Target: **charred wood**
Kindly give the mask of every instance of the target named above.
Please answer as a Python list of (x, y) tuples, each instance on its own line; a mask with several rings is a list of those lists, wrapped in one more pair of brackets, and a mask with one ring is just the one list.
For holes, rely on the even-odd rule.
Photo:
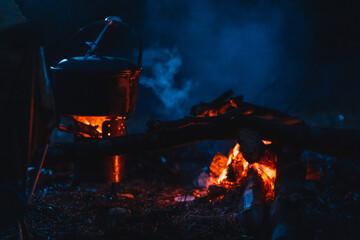
[(259, 162), (262, 156), (264, 156), (265, 149), (265, 145), (262, 141), (262, 139), (258, 133), (250, 129), (240, 129), (238, 132), (238, 136), (237, 141), (240, 145), (240, 151), (245, 159), (246, 159), (246, 161), (250, 163)]
[(72, 144), (61, 144), (49, 147), (49, 159), (86, 155), (99, 155), (106, 156), (137, 153), (158, 150), (197, 142), (213, 140), (228, 140), (236, 139), (238, 130), (244, 128), (252, 129), (258, 133), (262, 139), (271, 141), (280, 145), (285, 144), (301, 149), (306, 149), (325, 154), (337, 156), (345, 156), (360, 159), (360, 151), (358, 151), (358, 144), (360, 141), (360, 129), (336, 129), (309, 127), (303, 124), (285, 124), (277, 121), (261, 118), (254, 116), (241, 114), (237, 111), (233, 111), (228, 113), (214, 117), (202, 117), (204, 118), (191, 117), (173, 121), (153, 121), (148, 123), (149, 131), (144, 133), (111, 138), (107, 139), (97, 139), (90, 141)]
[(264, 107), (259, 106), (249, 103), (242, 101), (240, 101), (236, 98), (231, 98), (230, 101), (232, 101), (237, 110), (246, 114), (250, 114), (267, 119), (279, 120), (280, 121), (286, 124), (294, 124), (301, 123), (301, 122), (298, 118), (292, 117), (286, 113), (280, 112), (280, 111)]
[(241, 224), (242, 230), (247, 234), (255, 234), (262, 224), (263, 223), (265, 207), (265, 192), (263, 186), (262, 181), (258, 174), (254, 170), (250, 169), (247, 176), (244, 190), (239, 206), (239, 213), (238, 217)]
[(74, 118), (71, 123), (64, 125), (60, 125), (58, 126), (59, 130), (73, 134), (76, 136), (81, 137), (86, 137), (99, 138), (103, 135), (101, 133), (97, 131), (98, 126), (94, 126), (88, 125), (84, 123), (77, 121)]
[(287, 144), (291, 146), (295, 146), (301, 149), (306, 149), (325, 154), (337, 156), (345, 156), (360, 159), (360, 152), (357, 148), (357, 145), (360, 141), (360, 129), (337, 129), (309, 127), (304, 124), (286, 124), (274, 120), (266, 119), (255, 116), (241, 114), (235, 110), (225, 114), (214, 117), (207, 117), (199, 118), (191, 117), (173, 121), (161, 122), (163, 121), (152, 121), (148, 123), (149, 130), (159, 130), (164, 131), (170, 129), (181, 129), (191, 127), (197, 130), (201, 129), (199, 137), (194, 136), (194, 143), (202, 136), (201, 131), (211, 131), (216, 128), (216, 132), (208, 133), (212, 137), (206, 140), (219, 140), (219, 136), (222, 140), (236, 138), (235, 134), (239, 129), (246, 128), (251, 129), (259, 133), (260, 137), (265, 140), (269, 140), (281, 144)]
[(304, 199), (305, 193), (305, 184), (306, 168), (303, 162), (300, 161), (301, 153), (298, 148), (286, 147), (282, 147), (277, 153), (278, 159), (277, 164), (277, 175), (275, 183), (275, 196), (274, 201), (271, 207), (270, 214), (271, 224), (272, 228), (271, 239), (275, 240), (280, 239), (311, 239), (311, 234), (310, 227), (306, 218), (305, 211), (305, 203)]
[[(207, 103), (202, 102), (192, 107), (190, 113), (193, 116), (215, 116), (219, 114), (223, 114), (227, 112), (229, 108), (233, 108), (231, 105), (230, 101), (226, 101), (233, 93), (232, 89), (227, 91), (220, 96), (211, 102)], [(239, 96), (239, 101), (243, 101), (243, 96)]]
[(233, 94), (233, 90), (229, 90), (216, 99), (211, 102), (207, 103), (202, 103), (195, 105), (191, 108), (190, 114), (193, 116), (202, 117), (217, 116), (217, 115), (226, 113), (235, 109), (241, 113), (246, 114), (251, 114), (262, 117), (268, 119), (274, 119), (283, 121), (285, 123), (292, 124), (301, 122), (300, 120), (280, 111), (264, 107), (259, 106), (249, 103), (243, 101), (244, 97), (242, 95), (235, 97), (229, 97)]
[[(143, 133), (103, 139), (97, 139), (81, 142), (56, 144), (49, 147), (47, 158), (47, 162), (54, 162), (73, 161), (79, 157), (88, 156), (109, 156), (125, 154), (131, 154), (159, 150), (203, 141), (212, 140), (235, 139), (236, 134), (232, 133), (228, 136), (225, 136), (221, 129), (218, 128), (216, 124), (190, 124), (189, 126), (178, 128), (168, 128), (163, 130), (151, 131)], [(228, 130), (227, 133), (231, 133)]]

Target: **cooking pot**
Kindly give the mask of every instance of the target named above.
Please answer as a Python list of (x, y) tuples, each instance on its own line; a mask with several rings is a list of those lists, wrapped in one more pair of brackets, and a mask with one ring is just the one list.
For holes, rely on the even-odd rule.
[[(103, 28), (94, 42), (83, 41), (88, 47), (87, 52), (81, 56), (66, 57), (56, 62), (51, 69), (53, 80), (54, 95), (57, 108), (59, 114), (64, 115), (101, 116), (127, 116), (133, 112), (135, 108), (139, 78), (141, 71), (142, 46), (140, 37), (137, 34), (130, 26), (117, 17), (109, 17), (104, 20), (98, 21), (88, 25), (82, 28), (73, 36), (71, 41), (66, 45), (65, 49), (71, 46), (71, 42), (82, 32), (90, 28), (99, 27)], [(124, 26), (132, 32), (136, 37), (139, 47), (138, 60), (136, 64), (127, 59), (116, 56), (103, 56), (97, 51), (100, 45), (107, 47), (106, 43), (101, 42), (103, 37), (111, 28), (116, 28), (121, 25)]]

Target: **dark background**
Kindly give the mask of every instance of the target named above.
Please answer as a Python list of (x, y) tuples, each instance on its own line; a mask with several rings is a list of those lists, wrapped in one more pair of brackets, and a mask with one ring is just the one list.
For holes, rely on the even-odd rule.
[[(181, 0), (17, 0), (24, 15), (41, 28), (49, 66), (58, 60), (59, 52), (77, 29), (93, 21), (103, 19), (110, 15), (118, 16), (135, 28), (142, 37), (144, 45), (143, 71), (137, 107), (129, 122), (129, 133), (145, 131), (147, 119), (177, 119), (188, 115), (191, 106), (202, 101), (210, 101), (232, 87), (236, 95), (244, 94), (246, 101), (280, 110), (305, 119), (309, 125), (339, 128), (359, 128), (360, 50), (360, 1), (340, 0), (294, 0), (290, 1), (238, 0), (211, 0), (205, 1)], [(156, 194), (172, 184), (187, 186), (192, 190), (197, 176), (209, 166), (212, 158), (217, 151), (226, 154), (235, 143), (222, 142), (210, 142), (141, 155), (127, 156), (124, 179), (120, 183), (124, 193), (134, 193), (134, 201), (139, 203), (128, 209), (135, 209), (125, 221), (114, 224), (113, 217), (107, 217), (109, 208), (126, 205), (117, 198), (105, 202), (101, 189), (82, 185), (84, 189), (68, 184), (73, 189), (54, 187), (45, 198), (46, 189), (37, 196), (38, 206), (31, 225), (37, 235), (69, 238), (87, 238), (92, 234), (134, 237), (143, 232), (152, 236), (197, 236), (205, 231), (210, 238), (216, 238), (219, 231), (222, 236), (240, 236), (237, 231), (228, 235), (229, 231), (236, 231), (240, 228), (219, 220), (224, 219), (224, 209), (239, 203), (230, 195), (230, 202), (224, 202), (225, 208), (204, 207), (200, 204), (189, 210), (200, 216), (212, 216), (217, 213), (222, 216), (208, 222), (197, 219), (174, 224), (171, 210), (147, 212), (149, 199), (157, 205)], [(303, 212), (316, 232), (319, 239), (329, 239), (356, 238), (359, 220), (358, 168), (341, 160), (331, 159), (326, 156), (314, 157), (309, 156), (304, 161), (320, 158), (319, 173), (323, 175), (320, 186), (307, 185), (306, 196), (303, 200), (306, 207)], [(177, 216), (189, 215), (187, 210), (182, 214), (181, 210)], [(54, 174), (62, 171), (55, 168)], [(153, 235), (159, 225), (161, 229)], [(304, 208), (295, 208), (300, 212)]]
[(76, 30), (92, 21), (99, 20), (111, 15), (118, 16), (135, 28), (142, 37), (144, 46), (143, 71), (136, 110), (129, 122), (130, 133), (144, 131), (147, 119), (177, 119), (189, 114), (190, 107), (202, 101), (210, 101), (231, 87), (237, 95), (243, 94), (246, 101), (278, 109), (303, 118), (311, 125), (331, 127), (359, 127), (360, 80), (360, 31), (359, 2), (338, 0), (307, 0), (281, 1), (247, 0), (211, 1), (123, 0), (17, 0), (24, 16), (42, 27), (49, 66), (56, 60), (59, 50)]

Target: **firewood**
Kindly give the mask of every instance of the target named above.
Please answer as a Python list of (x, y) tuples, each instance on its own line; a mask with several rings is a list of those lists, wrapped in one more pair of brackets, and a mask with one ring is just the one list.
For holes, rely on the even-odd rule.
[[(300, 120), (280, 111), (259, 106), (249, 103), (243, 101), (244, 97), (242, 95), (235, 97), (229, 97), (233, 94), (233, 90), (229, 90), (216, 99), (209, 103), (202, 103), (192, 106), (190, 113), (192, 116), (203, 117), (215, 116), (226, 113), (235, 109), (240, 112), (244, 114), (252, 114), (263, 118), (270, 119), (275, 119), (283, 121), (285, 123), (290, 124), (300, 123)], [(229, 98), (229, 100), (226, 99)]]
[[(201, 102), (200, 104), (194, 105), (191, 109), (190, 114), (193, 116), (215, 116), (219, 114), (223, 114), (227, 112), (228, 108), (232, 107), (229, 101), (225, 102), (233, 93), (233, 91), (232, 90), (228, 90), (220, 96), (211, 102), (209, 103), (205, 103)], [(239, 97), (241, 102), (244, 96), (240, 96)]]
[[(190, 117), (178, 120), (162, 122), (163, 121), (154, 121), (148, 123), (149, 130), (158, 130), (165, 131), (168, 129), (188, 129), (192, 128), (194, 130), (193, 143), (203, 139), (203, 135), (212, 135), (208, 140), (221, 140), (236, 139), (235, 132), (242, 128), (248, 128), (258, 132), (262, 139), (272, 141), (275, 143), (285, 143), (292, 146), (296, 146), (300, 149), (306, 149), (325, 154), (336, 156), (342, 156), (360, 159), (360, 152), (357, 148), (357, 145), (360, 141), (360, 129), (337, 129), (309, 127), (304, 124), (287, 124), (274, 120), (266, 119), (255, 116), (242, 114), (234, 110), (235, 111), (214, 117), (204, 117), (200, 118)], [(199, 131), (199, 133), (194, 132)]]
[(141, 152), (158, 150), (197, 142), (213, 140), (232, 140), (237, 138), (236, 134), (239, 129), (246, 128), (251, 129), (259, 133), (260, 137), (265, 140), (269, 140), (276, 144), (280, 144), (284, 143), (300, 149), (306, 149), (325, 154), (337, 156), (348, 156), (356, 159), (360, 159), (360, 151), (358, 151), (358, 144), (360, 141), (360, 129), (336, 129), (309, 127), (304, 124), (287, 124), (274, 120), (266, 119), (250, 115), (245, 115), (235, 111), (214, 117), (206, 117), (200, 118), (194, 117), (190, 117), (178, 120), (165, 122), (159, 121), (155, 121), (148, 123), (149, 131), (144, 133), (111, 138), (107, 139), (97, 139), (90, 141), (72, 144), (61, 144), (49, 147), (49, 159), (63, 158), (66, 157), (86, 155), (95, 155), (108, 156), (122, 154), (141, 153)]
[(305, 209), (305, 184), (306, 168), (304, 163), (300, 161), (301, 154), (301, 150), (284, 145), (282, 146), (277, 153), (278, 160), (276, 165), (277, 169), (277, 175), (275, 183), (275, 197), (271, 207), (270, 214), (271, 226), (272, 228), (271, 239), (275, 240), (282, 239), (311, 239), (311, 229), (306, 218)]
[(247, 175), (244, 191), (239, 206), (239, 213), (238, 218), (241, 225), (242, 230), (247, 234), (252, 234), (256, 233), (261, 226), (264, 218), (265, 202), (265, 194), (261, 178), (259, 176), (254, 170), (250, 168), (248, 172), (248, 177)]
[(258, 162), (264, 154), (265, 148), (265, 146), (259, 134), (256, 132), (250, 129), (240, 129), (238, 132), (238, 136), (237, 141), (240, 145), (240, 151), (247, 162), (251, 163)]
[(101, 137), (102, 134), (101, 133), (97, 131), (98, 126), (93, 126), (77, 121), (74, 118), (72, 122), (73, 123), (71, 123), (64, 125), (59, 125), (58, 128), (61, 131), (67, 132), (75, 135), (81, 137), (88, 137), (97, 138)]
[(292, 124), (301, 123), (301, 122), (298, 118), (294, 117), (291, 116), (286, 113), (280, 112), (280, 111), (256, 105), (242, 101), (240, 101), (236, 98), (230, 98), (230, 100), (234, 103), (231, 105), (236, 106), (237, 110), (246, 114), (251, 114), (262, 118), (276, 120), (282, 121), (284, 123), (288, 124)]

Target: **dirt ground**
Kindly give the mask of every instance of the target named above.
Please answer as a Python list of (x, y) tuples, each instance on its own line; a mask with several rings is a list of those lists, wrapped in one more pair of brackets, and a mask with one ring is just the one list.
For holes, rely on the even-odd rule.
[[(127, 162), (126, 174), (123, 180), (118, 184), (95, 183), (81, 183), (75, 179), (73, 174), (69, 169), (53, 167), (52, 172), (46, 171), (42, 174), (31, 206), (26, 218), (30, 233), (35, 240), (52, 239), (56, 240), (65, 239), (270, 239), (271, 225), (266, 215), (263, 225), (255, 234), (246, 234), (238, 219), (238, 206), (241, 196), (241, 189), (225, 193), (225, 197), (219, 201), (209, 197), (198, 198), (193, 201), (185, 202), (174, 201), (176, 196), (191, 196), (194, 188), (191, 181), (179, 181), (179, 175), (175, 171), (182, 171), (177, 162), (170, 162), (166, 165), (155, 163), (145, 165), (135, 159)], [(335, 181), (327, 177), (331, 172), (325, 174), (321, 181), (307, 181), (306, 192), (301, 193), (301, 200), (304, 205), (306, 220), (312, 228), (313, 239), (358, 239), (360, 226), (360, 189), (341, 181)], [(2, 234), (2, 239), (15, 239), (15, 231), (13, 229)], [(272, 202), (267, 202), (267, 213)]]

